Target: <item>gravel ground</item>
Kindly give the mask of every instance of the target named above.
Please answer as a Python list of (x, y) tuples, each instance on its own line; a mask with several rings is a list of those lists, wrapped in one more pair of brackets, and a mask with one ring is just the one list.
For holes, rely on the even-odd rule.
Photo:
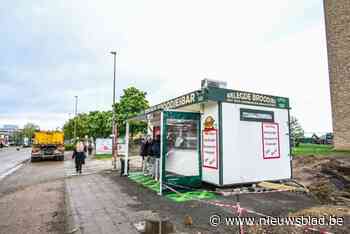
[[(223, 208), (211, 205), (203, 201), (191, 201), (182, 203), (178, 203), (171, 201), (165, 197), (160, 197), (154, 192), (135, 183), (125, 177), (121, 177), (112, 173), (103, 175), (108, 177), (121, 187), (121, 191), (137, 200), (138, 204), (129, 206), (135, 210), (151, 210), (159, 214), (161, 218), (170, 220), (175, 226), (177, 231), (188, 233), (237, 233), (239, 227), (233, 226), (220, 225), (217, 227), (212, 227), (209, 223), (210, 215), (218, 214), (222, 217), (230, 217), (238, 215), (229, 208)], [(240, 195), (240, 205), (245, 208), (272, 216), (286, 216), (291, 212), (310, 207), (316, 204), (312, 199), (302, 194), (285, 193), (254, 194)], [(214, 201), (229, 204), (236, 205), (236, 197), (224, 197), (218, 196)], [(191, 217), (193, 221), (193, 225), (185, 225), (184, 222), (187, 216)], [(256, 216), (255, 214), (247, 213), (243, 216)]]
[[(122, 187), (122, 191), (130, 196), (135, 198), (139, 203), (130, 207), (136, 210), (151, 210), (158, 213), (163, 220), (168, 220), (174, 224), (176, 229), (178, 232), (193, 233), (197, 234), (198, 232), (203, 233), (237, 233), (238, 229), (237, 227), (228, 227), (223, 225), (218, 227), (211, 227), (209, 223), (209, 217), (213, 214), (218, 214), (226, 216), (230, 216), (230, 213), (222, 210), (221, 208), (195, 201), (193, 201), (182, 203), (176, 203), (164, 197), (161, 197), (154, 192), (131, 181), (128, 178), (116, 176), (112, 174), (108, 174), (104, 176), (108, 176)], [(192, 225), (184, 225), (186, 216), (191, 216), (193, 223)]]

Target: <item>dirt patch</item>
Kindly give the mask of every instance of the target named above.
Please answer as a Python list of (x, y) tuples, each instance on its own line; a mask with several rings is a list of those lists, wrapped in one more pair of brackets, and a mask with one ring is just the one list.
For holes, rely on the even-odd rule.
[(309, 156), (300, 156), (295, 158), (293, 162), (293, 168), (294, 178), (299, 182), (307, 186), (310, 191), (311, 195), (318, 199), (321, 203), (326, 204), (343, 205), (350, 206), (350, 156), (346, 157), (316, 157), (311, 155)]
[(254, 225), (250, 226), (245, 226), (244, 229), (245, 233), (254, 234), (273, 234), (286, 233), (291, 234), (310, 233), (319, 233), (317, 232), (309, 232), (300, 227), (292, 226), (265, 226), (257, 225)]
[(298, 216), (307, 215), (315, 217), (326, 216), (330, 216), (332, 215), (340, 217), (349, 216), (350, 214), (350, 208), (348, 207), (339, 206), (323, 205), (325, 206), (320, 206), (304, 209), (297, 212), (291, 213), (290, 216)]
[[(318, 206), (301, 210), (297, 212), (293, 213), (290, 214), (291, 217), (312, 217), (323, 218), (323, 219), (326, 224), (324, 225), (314, 225), (313, 227), (319, 230), (328, 230), (333, 233), (348, 233), (350, 221), (350, 208), (346, 206), (324, 205), (322, 206)], [(341, 225), (338, 225), (330, 224), (336, 220), (338, 220), (339, 224), (342, 223)], [(333, 221), (330, 220), (332, 219)]]
[[(293, 225), (252, 225), (244, 227), (246, 233), (255, 234), (278, 233), (288, 233), (292, 234), (307, 233), (322, 233), (326, 232), (335, 233), (348, 233), (350, 218), (350, 208), (346, 207), (327, 205), (322, 205), (324, 206), (319, 206), (303, 209), (293, 213), (290, 213), (287, 218), (291, 221), (293, 217), (295, 222), (300, 222)], [(301, 219), (302, 217), (305, 223), (308, 222), (308, 218), (312, 219), (311, 224), (305, 225), (300, 225)], [(337, 219), (340, 225), (333, 223)]]
[(326, 227), (322, 226), (317, 226), (318, 230), (324, 228), (334, 233), (347, 233), (350, 223), (350, 156), (336, 156), (318, 157), (311, 155), (307, 156), (298, 156), (293, 161), (293, 167), (294, 179), (303, 184), (309, 189), (310, 195), (319, 201), (321, 205), (316, 206), (288, 214), (295, 217), (299, 216), (324, 217), (327, 223), (331, 217), (336, 217), (341, 219), (344, 221), (344, 225), (330, 226)]

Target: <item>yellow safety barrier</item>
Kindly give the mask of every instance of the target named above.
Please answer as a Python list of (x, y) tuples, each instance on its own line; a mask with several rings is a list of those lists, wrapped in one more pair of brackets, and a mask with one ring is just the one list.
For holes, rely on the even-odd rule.
[(297, 187), (289, 185), (282, 184), (280, 183), (265, 182), (261, 182), (257, 184), (258, 186), (263, 188), (275, 190), (282, 191), (299, 192), (308, 192), (306, 188), (301, 187)]

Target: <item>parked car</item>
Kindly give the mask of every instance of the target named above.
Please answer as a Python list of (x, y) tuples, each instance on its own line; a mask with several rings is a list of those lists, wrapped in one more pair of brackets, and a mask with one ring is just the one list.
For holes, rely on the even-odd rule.
[(317, 144), (333, 144), (333, 133), (327, 133), (323, 135), (317, 139)]

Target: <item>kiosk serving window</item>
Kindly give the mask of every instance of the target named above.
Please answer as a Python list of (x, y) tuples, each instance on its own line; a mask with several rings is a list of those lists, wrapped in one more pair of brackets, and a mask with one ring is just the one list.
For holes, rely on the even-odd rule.
[(169, 150), (176, 149), (187, 149), (196, 150), (197, 148), (198, 137), (197, 134), (197, 121), (195, 120), (172, 119), (171, 119), (167, 119), (168, 131), (167, 139), (168, 139)]
[(243, 121), (248, 121), (267, 122), (274, 122), (274, 112), (270, 111), (259, 110), (253, 109), (245, 109), (241, 108), (240, 111), (240, 120)]

